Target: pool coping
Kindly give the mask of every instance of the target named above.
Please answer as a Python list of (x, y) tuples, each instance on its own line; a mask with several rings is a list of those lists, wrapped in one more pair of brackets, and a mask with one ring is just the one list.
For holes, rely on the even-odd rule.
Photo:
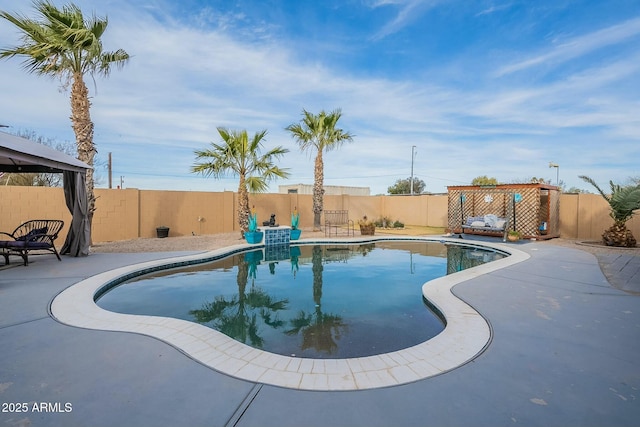
[(345, 359), (312, 359), (283, 356), (250, 347), (208, 327), (181, 319), (113, 313), (98, 307), (94, 301), (95, 295), (110, 283), (125, 276), (132, 277), (143, 271), (151, 271), (172, 263), (196, 262), (213, 257), (224, 257), (242, 250), (265, 247), (260, 245), (241, 244), (203, 253), (149, 261), (118, 268), (92, 276), (68, 287), (56, 296), (51, 303), (50, 312), (54, 319), (66, 325), (90, 329), (135, 333), (156, 338), (171, 345), (198, 362), (215, 370), (239, 379), (294, 389), (324, 391), (359, 390), (400, 385), (439, 375), (463, 365), (477, 357), (490, 344), (492, 332), (489, 323), (471, 306), (454, 295), (450, 290), (457, 284), (526, 260), (530, 255), (509, 245), (490, 242), (471, 242), (441, 237), (374, 236), (339, 239), (306, 239), (295, 242), (304, 245), (317, 243), (358, 244), (380, 241), (432, 241), (490, 248), (511, 254), (510, 256), (426, 282), (422, 288), (423, 296), (445, 316), (446, 326), (442, 332), (430, 340), (405, 349), (373, 356)]

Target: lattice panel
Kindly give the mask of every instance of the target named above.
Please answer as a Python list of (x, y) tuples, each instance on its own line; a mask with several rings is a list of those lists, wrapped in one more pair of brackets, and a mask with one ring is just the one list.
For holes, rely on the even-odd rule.
[[(557, 190), (524, 184), (522, 187), (514, 185), (493, 188), (473, 187), (449, 187), (448, 200), (449, 209), (448, 226), (450, 232), (457, 233), (462, 231), (461, 225), (471, 216), (481, 216), (492, 214), (509, 219), (509, 230), (515, 228), (525, 238), (541, 237), (540, 227), (543, 222), (547, 222), (547, 230), (546, 237), (557, 236), (559, 228), (559, 208), (560, 194)], [(516, 194), (520, 194), (519, 201), (514, 203), (513, 199)], [(464, 202), (461, 204), (461, 198), (464, 194)]]
[[(507, 196), (503, 190), (488, 189), (482, 192), (476, 192), (472, 194), (473, 212), (473, 216), (482, 216), (490, 214), (496, 215), (500, 217), (505, 217)], [(469, 196), (467, 196), (467, 200), (469, 200)]]
[(456, 233), (461, 231), (462, 217), (463, 216), (461, 203), (460, 202), (461, 191), (457, 190), (449, 190), (448, 195), (448, 231), (452, 233)]
[(516, 203), (515, 204), (516, 217), (515, 222), (516, 226), (514, 227), (525, 237), (533, 237), (539, 235), (540, 215), (540, 197), (538, 188), (532, 188), (530, 189), (524, 189), (516, 191), (522, 196), (522, 200)]
[[(471, 190), (449, 189), (448, 196), (448, 227), (449, 231), (454, 233), (462, 231), (461, 225), (471, 216), (483, 216), (489, 214), (493, 214), (502, 217), (508, 218), (510, 215), (510, 201), (512, 196), (511, 193), (501, 189), (491, 188), (480, 188)], [(464, 202), (461, 203), (461, 196), (464, 196)]]

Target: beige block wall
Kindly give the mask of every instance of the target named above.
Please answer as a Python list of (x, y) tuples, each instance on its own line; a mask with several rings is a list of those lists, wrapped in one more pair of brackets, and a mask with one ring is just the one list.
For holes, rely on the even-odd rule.
[(61, 246), (64, 242), (71, 222), (71, 215), (66, 206), (63, 189), (61, 188), (4, 186), (0, 186), (0, 231), (9, 233), (14, 231), (19, 225), (29, 220), (40, 219), (59, 219), (64, 221), (64, 227), (59, 236), (59, 240), (55, 243)]
[[(341, 195), (325, 195), (324, 200), (324, 210), (345, 210), (349, 211), (349, 216), (355, 223), (365, 215), (370, 219), (374, 220), (382, 216), (387, 216), (395, 220), (399, 220), (406, 224), (423, 225), (438, 227), (445, 227), (447, 219), (447, 195), (400, 196), (363, 196)], [(313, 228), (313, 200), (311, 195), (270, 193), (268, 194), (253, 194), (249, 196), (249, 204), (256, 209), (259, 225), (264, 221), (269, 220), (271, 214), (276, 214), (276, 221), (282, 225), (290, 225), (290, 216), (296, 206), (300, 215), (300, 228)], [(237, 221), (234, 216), (234, 230), (238, 230)]]
[(94, 214), (92, 230), (92, 241), (97, 242), (125, 240), (132, 238), (130, 236), (139, 236), (139, 222), (140, 208), (139, 191), (134, 189), (117, 190), (97, 189), (95, 191), (96, 198), (96, 210)]
[[(299, 227), (304, 228), (313, 227), (313, 216), (311, 206), (312, 196), (308, 195), (294, 194), (269, 193), (265, 194), (250, 194), (249, 199), (249, 205), (256, 210), (259, 227), (264, 222), (270, 219), (271, 214), (276, 214), (276, 222), (280, 225), (290, 225), (292, 212), (297, 206), (300, 217)], [(234, 230), (239, 232), (239, 228), (237, 218), (234, 218)], [(235, 211), (237, 213), (237, 205)]]
[(215, 193), (205, 192), (158, 191), (147, 190), (139, 192), (140, 207), (139, 220), (139, 237), (156, 237), (156, 227), (165, 226), (170, 228), (170, 236), (180, 236), (196, 234), (212, 234), (233, 231), (235, 219), (233, 215), (234, 209), (234, 194), (230, 192)]
[[(96, 210), (93, 221), (92, 237), (94, 242), (124, 240), (142, 237), (156, 237), (156, 227), (163, 225), (170, 226), (170, 236), (181, 236), (195, 234), (212, 234), (239, 231), (237, 223), (237, 195), (232, 192), (212, 193), (208, 192), (157, 191), (129, 189), (122, 190), (96, 189)], [(364, 214), (373, 220), (383, 215), (409, 225), (422, 225), (447, 228), (447, 195), (397, 196), (342, 196), (324, 196), (324, 210), (348, 210), (350, 218), (356, 223)], [(61, 242), (66, 236), (71, 217), (64, 200), (64, 194), (62, 188), (0, 186), (0, 231), (12, 231), (20, 224), (30, 219), (62, 219), (66, 223), (61, 235)], [(564, 238), (586, 240), (599, 240), (603, 231), (613, 224), (607, 202), (598, 194), (562, 194), (560, 202), (560, 235)], [(259, 224), (268, 219), (275, 212), (277, 222), (282, 225), (290, 225), (290, 216), (295, 206), (300, 211), (300, 228), (309, 228), (313, 227), (312, 196), (297, 194), (250, 194), (250, 206), (256, 206)], [(636, 238), (640, 240), (640, 213), (626, 224)]]
[(414, 225), (419, 225), (435, 227), (447, 227), (448, 199), (447, 195), (420, 195), (418, 196), (380, 196), (382, 203), (382, 207), (381, 212), (394, 221), (398, 220), (405, 224)]
[[(353, 220), (355, 224), (366, 215), (369, 219), (374, 220), (384, 213), (382, 206), (382, 201), (380, 196), (366, 197), (368, 196), (354, 196), (345, 195), (341, 196), (333, 196), (337, 199), (333, 201), (335, 208), (326, 207), (325, 209), (347, 210), (349, 213), (349, 219)], [(328, 206), (332, 205), (330, 200)]]

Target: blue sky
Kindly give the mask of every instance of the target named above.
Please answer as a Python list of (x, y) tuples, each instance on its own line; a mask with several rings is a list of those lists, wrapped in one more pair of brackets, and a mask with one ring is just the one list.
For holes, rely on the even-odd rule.
[[(243, 0), (237, 1), (77, 0), (83, 11), (110, 18), (103, 45), (106, 50), (125, 49), (132, 57), (123, 70), (114, 70), (109, 78), (86, 79), (91, 93), (96, 145), (103, 163), (112, 152), (114, 187), (123, 175), (125, 188), (212, 191), (237, 190), (236, 177), (217, 180), (189, 173), (195, 159), (193, 152), (219, 140), (217, 126), (254, 132), (267, 129), (266, 148), (281, 145), (291, 150), (279, 163), (291, 173), (290, 179), (272, 182), (271, 191), (276, 192), (279, 184), (313, 183), (313, 156), (299, 151), (297, 144), (283, 128), (300, 120), (303, 107), (311, 112), (342, 108), (341, 127), (355, 135), (353, 142), (325, 155), (325, 185), (369, 186), (373, 194), (382, 194), (398, 179), (410, 177), (412, 148), (415, 144), (414, 175), (426, 182), (426, 191), (444, 193), (447, 185), (464, 185), (483, 174), (503, 182), (523, 182), (535, 176), (555, 181), (557, 171), (548, 162), (559, 164), (559, 176), (566, 186), (590, 189), (577, 175), (589, 175), (607, 189), (609, 179), (622, 183), (640, 175), (640, 4), (637, 0), (588, 1), (584, 0), (497, 1), (483, 0), (374, 0), (308, 1)], [(10, 131), (28, 129), (48, 137), (73, 141), (68, 95), (56, 80), (25, 74), (18, 59), (0, 61), (0, 89), (4, 101), (0, 106), (0, 123), (11, 126)], [(31, 0), (0, 0), (0, 9), (32, 16)], [(18, 34), (7, 21), (0, 21), (0, 46), (7, 47), (18, 44)], [(107, 187), (107, 172), (101, 169), (101, 187)]]

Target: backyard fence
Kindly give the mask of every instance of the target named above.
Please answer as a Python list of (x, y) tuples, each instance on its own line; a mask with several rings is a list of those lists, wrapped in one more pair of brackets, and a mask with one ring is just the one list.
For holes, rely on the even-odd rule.
[[(237, 194), (233, 192), (199, 192), (126, 189), (96, 189), (96, 210), (93, 221), (92, 236), (94, 242), (112, 241), (156, 237), (156, 227), (165, 226), (170, 228), (169, 236), (199, 235), (232, 232), (239, 232), (237, 221)], [(350, 218), (356, 221), (366, 215), (370, 220), (382, 217), (400, 221), (407, 225), (449, 228), (448, 219), (449, 195), (390, 196), (367, 196), (325, 195), (324, 200), (324, 210), (347, 210)], [(61, 188), (0, 186), (0, 231), (12, 230), (20, 224), (31, 219), (61, 219), (66, 222), (61, 235), (66, 235), (71, 219)], [(612, 225), (608, 205), (599, 194), (560, 194), (558, 208), (558, 225), (560, 237), (585, 240), (599, 240), (603, 231)], [(276, 214), (276, 221), (282, 225), (288, 224), (292, 211), (297, 207), (300, 217), (300, 228), (307, 229), (313, 227), (312, 196), (299, 194), (267, 194), (250, 194), (250, 205), (255, 206), (259, 221), (268, 220), (271, 214)], [(636, 216), (626, 224), (636, 237), (640, 239), (640, 218)]]

